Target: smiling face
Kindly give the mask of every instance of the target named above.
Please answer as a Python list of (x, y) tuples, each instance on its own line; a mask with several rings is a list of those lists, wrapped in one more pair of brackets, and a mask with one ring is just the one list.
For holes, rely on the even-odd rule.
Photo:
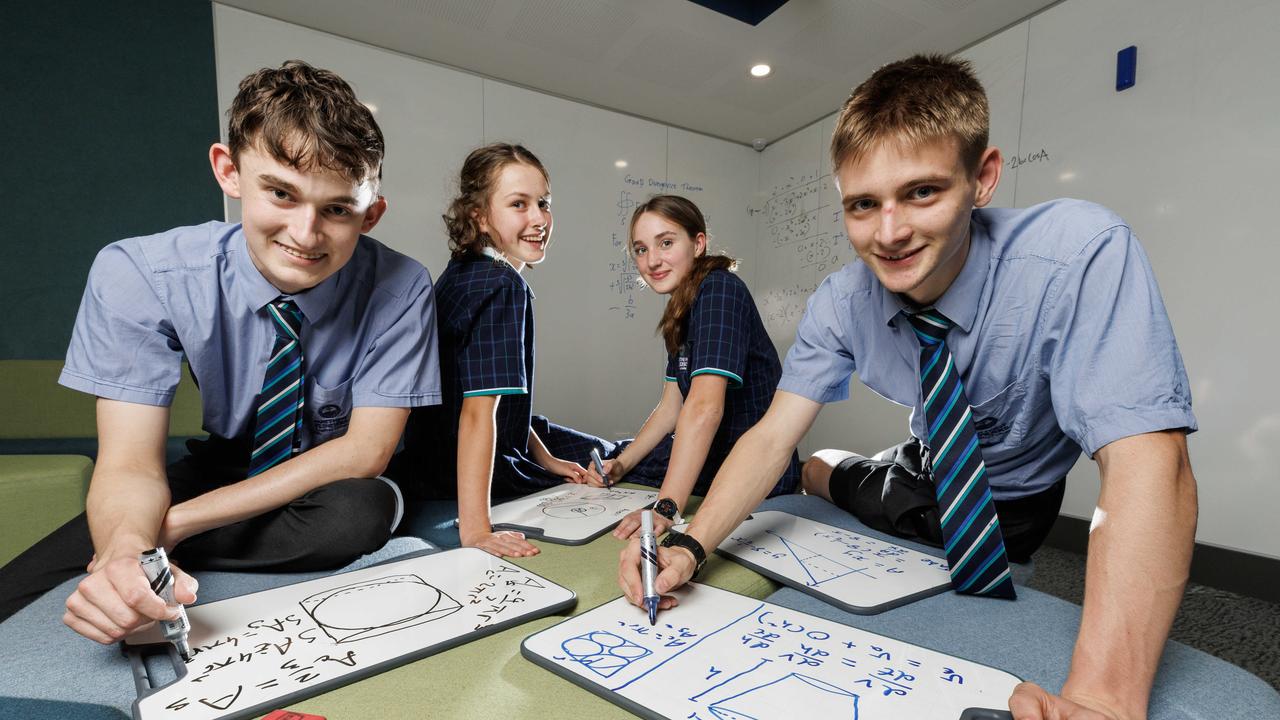
[(488, 235), (491, 245), (498, 251), (519, 271), (526, 265), (537, 264), (545, 259), (553, 224), (550, 206), (551, 201), (548, 183), (541, 171), (530, 165), (519, 162), (510, 162), (502, 168), (485, 208), (475, 213), (481, 231)]
[(707, 238), (705, 233), (699, 233), (692, 238), (684, 228), (656, 212), (644, 212), (632, 226), (631, 251), (640, 275), (653, 290), (660, 294), (671, 294), (693, 269), (695, 259), (705, 253)]
[(216, 178), (226, 194), (242, 201), (242, 222), (250, 257), (264, 278), (283, 293), (294, 294), (318, 285), (343, 267), (353, 255), (360, 234), (372, 230), (386, 209), (386, 201), (377, 195), (371, 182), (356, 183), (337, 172), (323, 169), (302, 171), (282, 163), (251, 147), (242, 151), (234, 162), (226, 145), (216, 144), (211, 148), (210, 157)]
[(983, 153), (976, 174), (971, 174), (962, 161), (956, 140), (940, 139), (909, 147), (897, 142), (883, 141), (855, 160), (846, 161), (837, 173), (846, 230), (855, 251), (888, 290), (904, 295), (918, 305), (930, 305), (946, 291), (963, 267), (968, 254), (971, 210), (986, 205), (993, 195), (1003, 161), (997, 148), (989, 148)]

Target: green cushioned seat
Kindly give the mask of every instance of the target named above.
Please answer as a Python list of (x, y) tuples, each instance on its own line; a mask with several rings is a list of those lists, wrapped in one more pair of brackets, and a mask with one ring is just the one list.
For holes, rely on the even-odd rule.
[(93, 464), (87, 457), (71, 455), (0, 455), (0, 526), (0, 566), (4, 565), (34, 543), (82, 511)]
[[(0, 439), (96, 438), (95, 397), (60, 386), (57, 380), (63, 366), (63, 360), (0, 360), (0, 396), (7, 410), (0, 416)], [(170, 436), (181, 437), (202, 435), (201, 403), (199, 393), (184, 364), (180, 383), (170, 410)]]
[[(462, 719), (481, 718), (553, 717), (562, 720), (597, 720), (635, 718), (631, 713), (531, 663), (520, 655), (519, 645), (525, 637), (560, 622), (564, 617), (554, 616), (533, 621), (361, 681), (302, 702), (289, 705), (289, 709), (334, 718), (359, 717), (405, 718), (442, 717)], [(580, 613), (618, 597), (617, 568), (623, 542), (608, 534), (582, 546), (564, 546), (533, 540), (542, 554), (512, 562), (575, 591), (579, 601), (572, 614)], [(776, 583), (740, 565), (714, 555), (708, 559), (701, 582), (762, 600), (779, 588)]]

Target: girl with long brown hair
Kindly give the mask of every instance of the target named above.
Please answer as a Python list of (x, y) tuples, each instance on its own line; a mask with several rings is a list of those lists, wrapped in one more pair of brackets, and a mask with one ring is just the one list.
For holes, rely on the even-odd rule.
[[(669, 354), (662, 399), (633, 441), (620, 443), (622, 451), (605, 463), (605, 473), (611, 481), (626, 480), (660, 487), (655, 516), (655, 532), (662, 533), (675, 521), (691, 494), (704, 495), (738, 437), (758, 421), (768, 407), (781, 375), (781, 365), (747, 286), (732, 271), (737, 263), (727, 256), (709, 254), (705, 217), (694, 203), (680, 196), (658, 195), (635, 209), (631, 220), (629, 249), (641, 277), (656, 293), (670, 296), (658, 328)], [(793, 492), (800, 481), (798, 459), (794, 453), (771, 495)], [(613, 534), (626, 539), (639, 531), (638, 510), (624, 518)]]
[(419, 409), (412, 414), (405, 435), (405, 447), (388, 473), (430, 500), (453, 497), (455, 476), (459, 534), (462, 546), (478, 547), (499, 556), (528, 556), (539, 552), (520, 532), (494, 531), (490, 521), (490, 500), (524, 495), (565, 482), (586, 483), (590, 478), (583, 467), (593, 446), (607, 454), (615, 445), (552, 423), (532, 413), (534, 358), (533, 297), (521, 271), (545, 259), (552, 228), (549, 175), (537, 156), (519, 144), (495, 143), (471, 151), (460, 172), (459, 191), (444, 217), (453, 258), (435, 286), (442, 390), (441, 405)]

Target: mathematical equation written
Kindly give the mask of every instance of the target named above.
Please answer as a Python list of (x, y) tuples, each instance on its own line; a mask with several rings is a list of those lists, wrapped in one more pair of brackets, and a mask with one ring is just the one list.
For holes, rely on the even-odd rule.
[(636, 701), (663, 717), (696, 720), (721, 720), (728, 717), (793, 718), (798, 707), (810, 717), (889, 718), (957, 717), (965, 707), (982, 706), (987, 693), (1005, 700), (1017, 681), (1013, 676), (957, 658), (798, 612), (704, 586), (693, 586), (684, 593), (677, 608), (664, 612), (653, 627), (623, 600), (614, 601), (531, 638), (525, 647), (551, 660), (561, 669)]
[[(450, 639), (474, 634), (478, 637), (515, 621), (543, 615), (571, 597), (570, 592), (522, 569), (465, 548), (190, 608), (193, 652), (185, 676), (138, 701), (142, 718), (213, 718), (230, 711), (244, 711), (270, 703), (275, 698), (329, 685), (352, 673), (362, 674)], [(267, 615), (262, 608), (291, 606), (295, 609)]]

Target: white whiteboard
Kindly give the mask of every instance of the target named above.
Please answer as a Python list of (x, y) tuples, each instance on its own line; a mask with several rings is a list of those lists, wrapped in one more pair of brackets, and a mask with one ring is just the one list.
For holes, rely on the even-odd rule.
[(518, 530), (548, 542), (572, 545), (584, 544), (609, 531), (631, 511), (652, 505), (657, 500), (657, 492), (625, 488), (599, 488), (581, 484), (567, 484), (494, 506), (491, 510), (491, 523), (494, 529)]
[(800, 590), (851, 613), (874, 614), (949, 590), (951, 580), (946, 560), (888, 542), (779, 511), (760, 511), (754, 513), (733, 531), (718, 548), (719, 552), (786, 585)]
[[(478, 549), (462, 548), (404, 560), (188, 608), (192, 629), (189, 640), (194, 655), (179, 679), (140, 698), (134, 705), (134, 717), (141, 719), (202, 720), (255, 717), (277, 708), (512, 626), (568, 608), (575, 602), (574, 592)], [(129, 638), (133, 645), (162, 641), (156, 628)]]
[[(388, 145), (383, 187), (390, 210), (370, 235), (423, 263), (437, 279), (449, 260), (441, 211), (456, 192), (457, 174), (468, 151), (486, 142), (509, 141), (525, 144), (543, 161), (551, 177), (554, 227), (546, 261), (523, 274), (534, 292), (537, 329), (534, 411), (562, 424), (609, 439), (632, 437), (661, 397), (666, 353), (654, 330), (666, 299), (641, 286), (623, 246), (633, 205), (658, 192), (682, 194), (696, 202), (707, 216), (714, 246), (743, 259), (743, 277), (749, 284), (755, 269), (755, 223), (748, 210), (757, 186), (759, 155), (750, 148), (525, 89), (226, 6), (214, 4), (219, 106), (228, 107), (242, 77), (259, 68), (298, 58), (335, 71), (351, 82), (362, 101), (373, 104)], [(228, 203), (228, 219), (239, 219), (238, 204)]]
[(690, 584), (676, 592), (680, 606), (659, 613), (657, 626), (650, 626), (645, 612), (619, 598), (528, 637), (521, 646), (524, 657), (645, 718), (789, 720), (800, 716), (816, 718), (955, 720), (969, 707), (1003, 708), (1019, 679), (1009, 673), (706, 585)]

